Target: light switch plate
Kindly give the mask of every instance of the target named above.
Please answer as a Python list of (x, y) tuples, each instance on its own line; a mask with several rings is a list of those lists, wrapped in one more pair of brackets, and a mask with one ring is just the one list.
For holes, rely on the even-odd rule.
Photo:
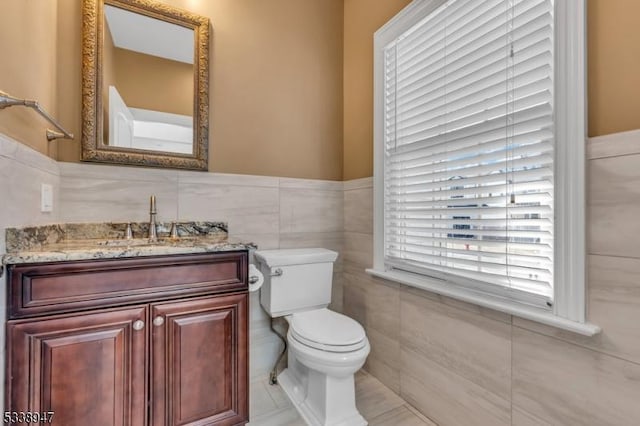
[(52, 212), (53, 208), (53, 186), (50, 184), (41, 184), (41, 212)]

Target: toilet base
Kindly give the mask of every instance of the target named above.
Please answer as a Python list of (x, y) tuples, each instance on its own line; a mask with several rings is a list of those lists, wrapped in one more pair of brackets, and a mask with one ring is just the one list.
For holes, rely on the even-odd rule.
[[(311, 371), (309, 373), (316, 377), (309, 377), (308, 389), (304, 387), (288, 367), (278, 377), (278, 382), (306, 423), (311, 426), (365, 426), (369, 423), (360, 415), (355, 406), (353, 375), (342, 378), (334, 378)], [(332, 411), (328, 417), (326, 412), (318, 413), (320, 406), (328, 407)], [(349, 400), (354, 401), (349, 404)]]

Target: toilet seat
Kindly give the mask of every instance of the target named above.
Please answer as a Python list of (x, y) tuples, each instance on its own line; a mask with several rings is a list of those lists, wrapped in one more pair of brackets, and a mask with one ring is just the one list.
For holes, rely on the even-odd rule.
[(343, 315), (325, 308), (305, 312), (295, 313), (291, 316), (289, 332), (292, 338), (309, 347), (323, 351), (344, 353), (356, 351), (362, 349), (367, 343), (365, 331), (361, 325), (356, 321), (344, 315)]

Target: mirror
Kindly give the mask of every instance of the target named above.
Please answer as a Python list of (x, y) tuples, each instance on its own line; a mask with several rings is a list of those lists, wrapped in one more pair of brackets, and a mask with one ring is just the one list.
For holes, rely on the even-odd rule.
[(82, 160), (88, 161), (201, 170), (207, 170), (208, 154), (208, 76), (209, 19), (150, 0), (88, 0), (83, 3), (83, 119)]

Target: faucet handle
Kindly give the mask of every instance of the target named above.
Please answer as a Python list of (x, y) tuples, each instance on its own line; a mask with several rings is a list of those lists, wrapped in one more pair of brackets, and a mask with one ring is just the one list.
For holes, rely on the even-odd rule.
[(179, 236), (177, 224), (176, 222), (172, 222), (172, 224), (170, 232), (170, 237), (171, 239), (175, 239), (179, 238)]
[(132, 230), (131, 223), (127, 223), (127, 224), (125, 232), (125, 239), (128, 240), (129, 240), (133, 239), (133, 235)]

